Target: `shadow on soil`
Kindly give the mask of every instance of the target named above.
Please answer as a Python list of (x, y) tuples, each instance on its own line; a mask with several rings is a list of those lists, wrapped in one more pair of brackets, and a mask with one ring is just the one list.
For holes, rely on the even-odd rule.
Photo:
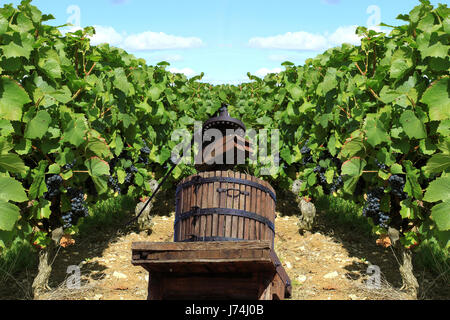
[[(373, 273), (368, 270), (368, 265), (372, 264), (380, 268), (382, 283), (393, 289), (385, 292), (374, 292), (373, 299), (398, 299), (400, 295), (392, 296), (392, 292), (402, 287), (402, 282), (397, 259), (399, 259), (391, 248), (384, 248), (376, 245), (376, 238), (371, 231), (371, 227), (365, 218), (358, 215), (358, 207), (340, 200), (335, 203), (326, 199), (319, 199), (316, 204), (317, 210), (314, 227), (311, 233), (317, 232), (331, 237), (333, 241), (339, 244), (348, 252), (349, 256), (357, 258), (362, 263), (353, 263), (345, 268), (347, 272), (346, 277), (350, 280), (361, 280), (366, 281)], [(415, 275), (420, 285), (420, 289), (418, 295), (419, 299), (450, 299), (450, 288), (447, 282), (442, 279), (443, 274), (437, 274), (421, 266), (414, 265)], [(295, 196), (292, 192), (277, 192), (277, 211), (283, 216), (301, 216)]]

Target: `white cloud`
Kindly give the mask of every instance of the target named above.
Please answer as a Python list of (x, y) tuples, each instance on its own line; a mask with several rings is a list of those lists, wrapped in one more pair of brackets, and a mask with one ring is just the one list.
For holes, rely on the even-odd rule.
[(186, 77), (190, 78), (197, 75), (197, 74), (193, 69), (187, 68), (177, 69), (179, 68), (177, 68), (172, 67), (168, 69), (169, 72), (176, 73), (181, 73), (185, 75), (186, 75)]
[(256, 75), (258, 77), (262, 78), (266, 76), (267, 74), (274, 73), (279, 73), (283, 71), (283, 69), (279, 68), (270, 69), (264, 68), (262, 68), (258, 70), (253, 74)]
[(96, 31), (96, 32), (91, 39), (91, 44), (93, 45), (97, 45), (103, 43), (107, 43), (113, 46), (120, 46), (126, 36), (126, 34), (120, 34), (112, 27), (108, 27), (96, 25), (94, 27)]
[(357, 26), (355, 24), (354, 26), (350, 26), (340, 27), (333, 33), (328, 37), (328, 42), (333, 46), (341, 45), (341, 44), (345, 43), (349, 43), (354, 45), (358, 45), (361, 43), (361, 39), (356, 33)]
[[(129, 51), (145, 51), (171, 49), (182, 49), (199, 47), (205, 45), (201, 39), (194, 37), (182, 37), (173, 35), (169, 35), (159, 31), (159, 33), (150, 31), (134, 34), (120, 33), (110, 26), (94, 25), (96, 32), (92, 38), (91, 36), (91, 45), (97, 45), (103, 43), (107, 43), (113, 46), (119, 47)], [(74, 32), (81, 29), (80, 27), (67, 27), (61, 30), (63, 34), (70, 32)], [(166, 60), (178, 61), (182, 59), (182, 57), (178, 55), (170, 55), (170, 59)]]
[[(249, 40), (249, 46), (254, 48), (275, 49), (306, 51), (321, 51), (344, 43), (348, 43), (356, 45), (360, 45), (360, 38), (355, 33), (357, 26), (344, 26), (339, 28), (329, 35), (328, 33), (322, 34), (315, 34), (303, 31), (295, 32), (288, 32), (285, 34), (266, 37), (254, 37)], [(271, 60), (276, 60), (282, 57), (278, 56), (272, 55)]]
[(182, 37), (171, 35), (166, 34), (162, 32), (158, 32), (160, 33), (149, 31), (145, 32), (131, 35), (126, 37), (126, 38), (123, 42), (123, 47), (128, 50), (133, 51), (155, 50), (174, 49), (180, 49), (200, 47), (204, 44), (201, 39), (193, 37)]

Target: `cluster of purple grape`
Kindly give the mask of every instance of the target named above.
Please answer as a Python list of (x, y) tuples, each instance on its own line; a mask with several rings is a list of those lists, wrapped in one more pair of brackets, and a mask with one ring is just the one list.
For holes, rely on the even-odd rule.
[(339, 190), (343, 185), (344, 184), (342, 176), (338, 176), (333, 179), (333, 183), (330, 189), (331, 192), (333, 193)]
[(125, 180), (125, 184), (128, 185), (129, 185), (133, 182), (134, 176), (138, 171), (138, 169), (133, 165), (125, 170), (127, 174)]
[(89, 211), (85, 202), (84, 197), (84, 192), (81, 190), (73, 188), (68, 188), (67, 193), (71, 202), (71, 209), (69, 212), (62, 214), (62, 218), (64, 225), (62, 226), (66, 229), (74, 225), (76, 225), (79, 219), (85, 217), (89, 216)]
[(63, 171), (67, 171), (71, 170), (75, 167), (76, 163), (76, 158), (72, 163), (68, 164), (65, 164), (62, 168)]
[(143, 163), (141, 164), (148, 165), (149, 163), (149, 156), (151, 152), (150, 148), (145, 144), (145, 146), (140, 150), (140, 154), (139, 158), (138, 163)]
[(300, 151), (303, 157), (302, 158), (302, 164), (305, 165), (310, 164), (308, 163), (313, 163), (313, 158), (311, 154), (311, 152), (312, 150), (307, 146), (309, 142), (309, 140), (308, 140), (305, 145)]
[(363, 209), (363, 216), (370, 218), (378, 225), (383, 228), (387, 228), (388, 226), (387, 224), (390, 218), (388, 214), (381, 211), (381, 199), (384, 193), (384, 189), (380, 187), (373, 189), (367, 194), (367, 198), (366, 203)]
[(120, 190), (119, 182), (117, 178), (112, 176), (109, 176), (108, 179), (108, 186), (113, 190), (119, 194), (121, 193), (121, 188)]
[(405, 179), (402, 177), (398, 175), (392, 175), (388, 180), (391, 187), (391, 193), (397, 198), (401, 201), (404, 200), (408, 198), (408, 194), (407, 193), (403, 191), (405, 186)]
[(383, 170), (387, 170), (388, 168), (388, 166), (384, 164), (379, 162), (378, 159), (375, 159), (375, 163), (379, 169)]
[(61, 192), (60, 189), (61, 186), (63, 181), (62, 177), (59, 175), (51, 175), (46, 181), (47, 190), (48, 190), (44, 195), (44, 199), (50, 200), (59, 196)]

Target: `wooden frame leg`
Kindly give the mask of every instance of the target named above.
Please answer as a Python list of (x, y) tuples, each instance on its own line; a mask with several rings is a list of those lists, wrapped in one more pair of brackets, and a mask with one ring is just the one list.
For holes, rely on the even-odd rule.
[(151, 274), (149, 272), (148, 296), (147, 300), (162, 300), (161, 276), (157, 273), (153, 273)]

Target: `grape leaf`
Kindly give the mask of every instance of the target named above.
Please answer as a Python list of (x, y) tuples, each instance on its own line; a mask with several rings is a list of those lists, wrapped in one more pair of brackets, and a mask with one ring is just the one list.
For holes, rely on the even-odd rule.
[(0, 201), (2, 200), (8, 202), (8, 201), (19, 202), (24, 202), (28, 200), (28, 198), (23, 187), (22, 187), (21, 183), (14, 179), (9, 177), (0, 177)]
[(430, 184), (426, 191), (425, 196), (423, 200), (428, 202), (432, 202), (445, 201), (450, 199), (450, 177), (440, 177), (434, 181), (430, 183)]
[(7, 77), (0, 77), (0, 118), (8, 120), (16, 121), (20, 121), (22, 117), (22, 112), (23, 106), (31, 101), (28, 95), (23, 88), (18, 85), (15, 81)]
[(20, 211), (18, 207), (10, 203), (4, 201), (0, 199), (0, 230), (8, 231), (12, 231), (16, 222), (18, 221), (20, 215)]
[(440, 80), (429, 88), (427, 89), (422, 98), (421, 101), (429, 106), (430, 118), (433, 121), (438, 121), (448, 119), (450, 118), (450, 100), (449, 77)]
[(437, 226), (439, 230), (444, 231), (446, 231), (450, 230), (450, 200), (448, 200), (444, 202), (436, 205), (432, 208), (432, 213), (431, 218), (435, 221)]

